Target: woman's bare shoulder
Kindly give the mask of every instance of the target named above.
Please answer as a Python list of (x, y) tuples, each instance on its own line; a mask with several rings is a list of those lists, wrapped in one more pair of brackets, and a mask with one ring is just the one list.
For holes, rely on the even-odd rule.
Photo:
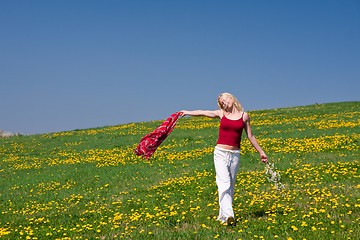
[(247, 112), (243, 112), (243, 120), (246, 121), (250, 120), (250, 117), (248, 113)]
[(224, 111), (220, 110), (215, 110), (215, 111), (220, 119), (222, 119), (222, 118), (224, 115)]

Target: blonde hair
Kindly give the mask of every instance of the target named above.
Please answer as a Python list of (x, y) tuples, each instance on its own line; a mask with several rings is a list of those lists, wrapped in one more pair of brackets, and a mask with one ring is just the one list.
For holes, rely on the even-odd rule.
[(236, 100), (238, 99), (231, 94), (229, 93), (223, 93), (218, 96), (218, 101), (217, 101), (219, 109), (221, 110), (225, 110), (222, 107), (221, 103), (220, 102), (220, 98), (224, 96), (224, 97), (228, 97), (232, 98), (232, 99), (234, 103), (234, 107), (235, 105), (236, 109), (242, 112), (244, 111), (243, 107), (242, 106), (238, 100)]

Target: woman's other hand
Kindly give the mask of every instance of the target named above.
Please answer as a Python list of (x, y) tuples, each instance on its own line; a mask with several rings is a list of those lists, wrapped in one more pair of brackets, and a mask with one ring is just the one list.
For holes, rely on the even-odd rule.
[(266, 154), (265, 153), (261, 153), (263, 154), (260, 154), (261, 158), (261, 161), (265, 163), (268, 163), (268, 159)]

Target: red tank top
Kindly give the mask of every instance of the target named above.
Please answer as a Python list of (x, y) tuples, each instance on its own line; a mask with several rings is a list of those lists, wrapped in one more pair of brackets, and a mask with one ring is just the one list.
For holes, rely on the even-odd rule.
[(243, 128), (244, 128), (243, 113), (241, 118), (237, 120), (232, 120), (225, 117), (225, 114), (222, 118), (220, 124), (219, 133), (219, 137), (217, 143), (218, 144), (222, 144), (232, 146), (236, 146), (234, 147), (240, 148), (240, 145)]

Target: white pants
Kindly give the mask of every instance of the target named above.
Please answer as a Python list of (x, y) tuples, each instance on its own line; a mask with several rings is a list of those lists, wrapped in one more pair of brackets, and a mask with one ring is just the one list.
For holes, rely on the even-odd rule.
[(216, 182), (218, 187), (219, 205), (220, 206), (218, 220), (221, 220), (222, 222), (226, 222), (227, 218), (231, 216), (234, 217), (234, 214), (232, 206), (234, 194), (235, 183), (239, 165), (240, 150), (227, 150), (216, 146), (214, 153), (214, 162), (216, 173)]

